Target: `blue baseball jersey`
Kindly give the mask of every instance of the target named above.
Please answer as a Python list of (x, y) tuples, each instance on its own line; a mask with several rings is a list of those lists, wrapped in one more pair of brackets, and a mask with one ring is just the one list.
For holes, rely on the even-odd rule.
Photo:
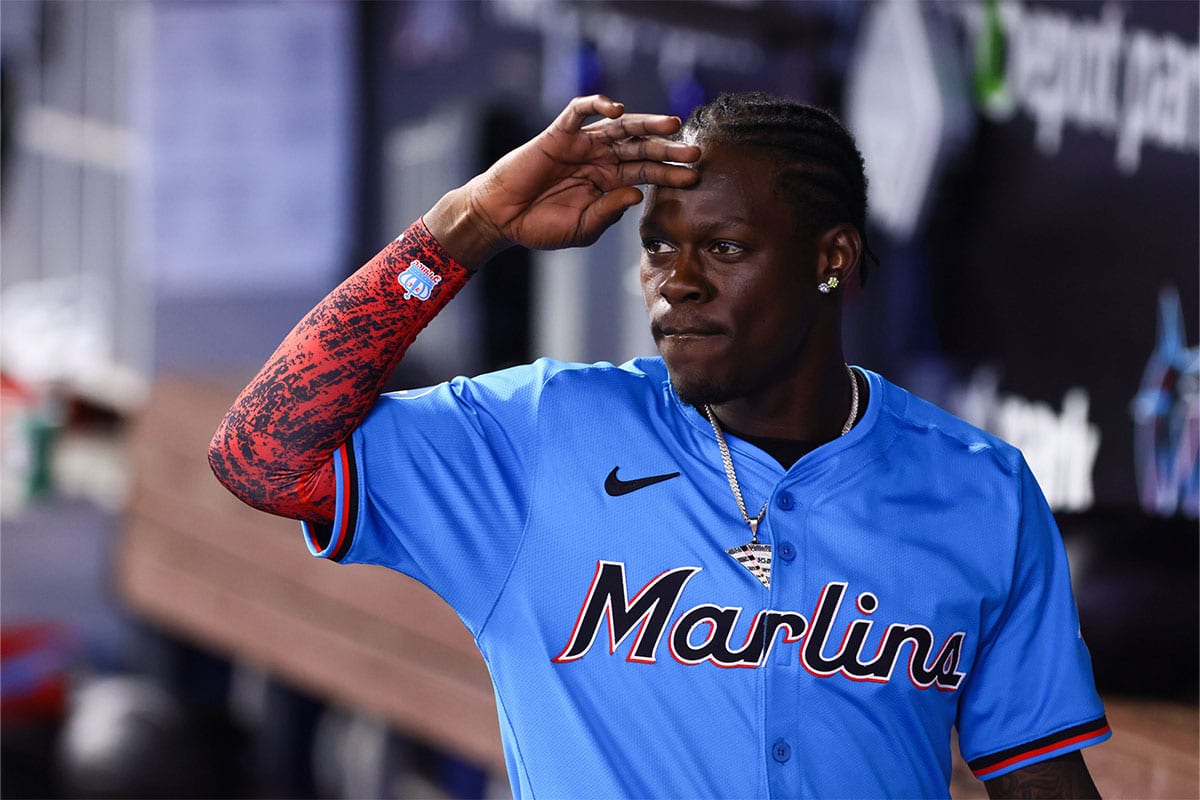
[(622, 366), (566, 364), (549, 360), (426, 389), (385, 395), (336, 457), (338, 519), (329, 538), (307, 534), (313, 553), (338, 560), (385, 565), (419, 579), (448, 601), (474, 636), (493, 680), (510, 779), (515, 797), (716, 796), (819, 797), (948, 797), (952, 727), (971, 769), (984, 780), (1110, 737), (1080, 631), (1063, 546), (1049, 508), (1019, 451), (869, 372), (869, 407), (851, 432), (808, 453), (788, 470), (754, 445), (727, 437), (747, 507), (768, 506), (758, 538), (773, 549), (770, 581), (761, 580), (726, 551), (748, 542), (751, 534), (733, 499), (712, 427), (701, 413), (677, 399), (661, 359), (638, 359)]

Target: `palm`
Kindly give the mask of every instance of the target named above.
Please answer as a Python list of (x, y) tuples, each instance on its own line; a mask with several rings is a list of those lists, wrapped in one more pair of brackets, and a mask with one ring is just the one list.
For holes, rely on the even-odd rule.
[(589, 216), (589, 211), (607, 194), (601, 187), (612, 183), (606, 180), (570, 174), (561, 178), (532, 198), (528, 204), (512, 206), (512, 220), (506, 227), (511, 232), (510, 239), (535, 249), (554, 249), (591, 244), (604, 229), (597, 225), (594, 213)]

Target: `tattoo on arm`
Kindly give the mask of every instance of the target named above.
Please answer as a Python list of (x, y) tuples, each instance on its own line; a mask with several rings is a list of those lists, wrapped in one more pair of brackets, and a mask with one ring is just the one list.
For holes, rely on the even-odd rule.
[(1019, 769), (1007, 774), (985, 782), (989, 797), (995, 799), (1000, 798), (1100, 798), (1099, 792), (1092, 779), (1080, 752), (1076, 751)]

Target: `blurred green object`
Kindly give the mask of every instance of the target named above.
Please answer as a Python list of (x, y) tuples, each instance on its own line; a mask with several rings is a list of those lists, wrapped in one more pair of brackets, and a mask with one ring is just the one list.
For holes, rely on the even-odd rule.
[(1011, 93), (1008, 88), (1006, 71), (1007, 45), (1005, 32), (996, 0), (986, 0), (983, 4), (983, 22), (975, 43), (975, 66), (973, 85), (977, 101), (984, 110), (992, 112), (1003, 112), (1011, 108)]
[(61, 429), (60, 421), (51, 413), (34, 413), (27, 422), (27, 433), (30, 445), (31, 461), (27, 483), (29, 498), (34, 499), (50, 495), (54, 488), (52, 461), (54, 444)]

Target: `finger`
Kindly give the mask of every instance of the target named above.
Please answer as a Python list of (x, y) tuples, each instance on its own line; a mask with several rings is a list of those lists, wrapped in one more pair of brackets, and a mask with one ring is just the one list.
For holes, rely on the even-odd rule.
[(690, 167), (645, 160), (625, 162), (617, 165), (617, 184), (624, 186), (650, 184), (673, 188), (686, 188), (694, 185), (700, 180), (699, 171)]
[(613, 118), (620, 117), (624, 112), (624, 105), (603, 95), (593, 95), (584, 97), (578, 97), (571, 100), (552, 125), (567, 131), (581, 130), (586, 120), (597, 115)]
[(585, 210), (580, 222), (581, 244), (587, 245), (595, 242), (605, 230), (619, 220), (628, 209), (642, 201), (644, 193), (633, 187), (621, 187), (605, 194)]
[(701, 155), (701, 147), (656, 137), (651, 138), (634, 138), (615, 143), (612, 148), (618, 159), (622, 161), (638, 161), (642, 160), (663, 161), (688, 164), (698, 161)]
[(634, 114), (630, 113), (611, 119), (599, 120), (581, 128), (592, 135), (605, 141), (614, 141), (636, 136), (650, 136), (655, 135), (668, 136), (678, 131), (682, 124), (679, 118), (675, 116), (651, 114)]

